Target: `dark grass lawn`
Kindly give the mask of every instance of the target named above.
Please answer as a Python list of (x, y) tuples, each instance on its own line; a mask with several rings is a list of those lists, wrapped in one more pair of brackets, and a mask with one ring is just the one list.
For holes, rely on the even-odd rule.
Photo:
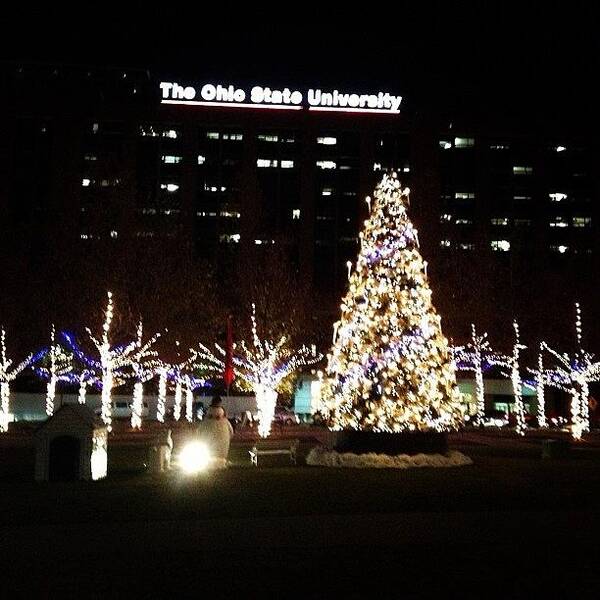
[[(583, 510), (600, 507), (600, 461), (593, 459), (568, 459), (545, 461), (535, 458), (474, 456), (474, 466), (443, 469), (377, 470), (373, 469), (349, 470), (301, 466), (230, 467), (226, 470), (189, 477), (175, 471), (162, 475), (153, 475), (122, 472), (102, 481), (67, 483), (0, 482), (0, 522), (47, 522), (112, 520), (116, 521), (178, 519), (234, 518), (295, 515), (389, 513), (408, 511), (547, 510)], [(280, 465), (285, 461), (272, 459), (271, 465)]]
[[(111, 453), (112, 474), (106, 481), (37, 485), (26, 477), (0, 478), (0, 552), (3, 556), (6, 597), (132, 597), (347, 598), (385, 597), (538, 598), (540, 593), (553, 598), (600, 598), (600, 450), (583, 446), (566, 459), (541, 460), (539, 445), (512, 445), (505, 440), (499, 445), (465, 445), (460, 448), (474, 459), (473, 466), (446, 469), (376, 470), (342, 470), (288, 465), (283, 457), (267, 459), (257, 468), (247, 466), (248, 443), (236, 443), (231, 449), (232, 468), (191, 478), (175, 472), (153, 476), (140, 471), (145, 455), (135, 448), (115, 448)], [(303, 444), (304, 455), (311, 444)]]

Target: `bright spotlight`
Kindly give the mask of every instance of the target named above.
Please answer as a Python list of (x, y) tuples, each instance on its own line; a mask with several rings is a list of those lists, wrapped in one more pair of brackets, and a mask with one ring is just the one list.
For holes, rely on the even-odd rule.
[(188, 474), (195, 474), (207, 468), (210, 460), (209, 452), (207, 447), (205, 444), (198, 442), (190, 442), (182, 450), (179, 457), (179, 464), (183, 471)]

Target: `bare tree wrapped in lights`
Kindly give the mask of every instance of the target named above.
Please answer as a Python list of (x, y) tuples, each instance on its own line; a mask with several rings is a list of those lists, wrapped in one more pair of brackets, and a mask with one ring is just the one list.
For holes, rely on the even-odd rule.
[(43, 352), (36, 355), (30, 354), (25, 360), (13, 367), (13, 360), (7, 357), (6, 344), (6, 334), (3, 327), (0, 333), (0, 433), (8, 431), (10, 408), (10, 383), (26, 368), (43, 355)]
[(89, 356), (79, 347), (74, 338), (70, 333), (64, 331), (60, 333), (63, 342), (71, 353), (75, 364), (72, 371), (63, 377), (71, 385), (78, 385), (78, 401), (81, 405), (86, 403), (87, 387), (94, 386), (101, 389), (101, 380), (100, 376), (101, 370), (101, 364)]
[(543, 341), (540, 345), (540, 351), (538, 355), (538, 360), (537, 369), (527, 368), (528, 372), (534, 377), (533, 381), (525, 380), (522, 383), (530, 389), (535, 390), (537, 402), (537, 420), (539, 429), (548, 427), (545, 406), (545, 387), (548, 383), (548, 377), (544, 368), (543, 357), (544, 344)]
[[(188, 420), (191, 421), (193, 416), (192, 413), (191, 403), (188, 411), (187, 408), (188, 400), (191, 395), (193, 403), (193, 384), (195, 383), (188, 380), (189, 374), (187, 371), (198, 356), (194, 350), (188, 359), (178, 363), (170, 365), (168, 372), (168, 377), (174, 384), (174, 405), (173, 416), (174, 420), (179, 421), (181, 417), (183, 396), (185, 386), (186, 404), (186, 412)], [(202, 386), (205, 382), (202, 379)]]
[(489, 367), (493, 364), (497, 363), (499, 357), (492, 353), (487, 337), (487, 333), (478, 335), (474, 324), (471, 324), (471, 341), (464, 347), (457, 347), (453, 348), (453, 353), (456, 364), (458, 370), (469, 371), (473, 372), (475, 377), (476, 407), (475, 424), (479, 426), (483, 421), (485, 410), (485, 395), (483, 373), (484, 369)]
[(73, 355), (65, 351), (56, 341), (55, 325), (52, 325), (51, 332), (51, 341), (49, 350), (47, 355), (48, 367), (42, 367), (36, 370), (37, 373), (48, 380), (47, 386), (46, 403), (46, 412), (48, 416), (53, 416), (55, 405), (56, 384), (60, 381), (69, 381), (69, 375), (73, 370)]
[(462, 419), (459, 391), (456, 382), (455, 367), (447, 339), (442, 335), (441, 322), (432, 303), (425, 262), (420, 253), (417, 232), (408, 218), (409, 190), (403, 189), (395, 175), (385, 175), (376, 189), (369, 216), (360, 235), (361, 246), (355, 269), (349, 273), (349, 288), (341, 304), (341, 318), (334, 328), (334, 338), (323, 385), (321, 411), (333, 430), (360, 430), (391, 433), (405, 431), (445, 430), (458, 427)]
[(520, 370), (520, 352), (527, 347), (520, 343), (520, 330), (517, 321), (513, 321), (513, 325), (515, 336), (515, 341), (511, 356), (506, 356), (500, 355), (491, 360), (491, 363), (504, 368), (508, 371), (503, 371), (503, 375), (511, 379), (514, 399), (514, 411), (516, 419), (516, 432), (520, 435), (525, 435), (526, 428), (525, 411), (522, 394), (523, 383), (521, 379)]
[(589, 432), (589, 383), (600, 381), (600, 362), (594, 362), (594, 355), (589, 353), (582, 348), (582, 323), (580, 306), (576, 302), (576, 324), (577, 350), (572, 358), (566, 353), (561, 354), (543, 342), (542, 346), (556, 359), (557, 365), (552, 369), (546, 369), (546, 380), (548, 384), (568, 392), (571, 396), (571, 427), (572, 437), (577, 440), (581, 438), (585, 432)]
[(109, 290), (103, 330), (101, 339), (97, 339), (87, 327), (86, 330), (92, 342), (95, 346), (99, 354), (99, 362), (101, 373), (101, 385), (102, 389), (101, 400), (101, 418), (110, 429), (112, 421), (112, 390), (116, 385), (120, 385), (132, 375), (126, 371), (139, 355), (138, 341), (133, 341), (124, 346), (112, 346), (110, 340), (110, 329), (113, 316), (113, 307), (112, 294)]
[[(130, 358), (130, 363), (135, 381), (133, 393), (131, 419), (131, 427), (134, 429), (141, 429), (143, 406), (143, 389), (144, 383), (152, 379), (162, 365), (161, 361), (156, 360), (158, 353), (151, 348), (161, 335), (157, 332), (147, 343), (142, 343), (143, 331), (143, 325), (141, 320), (138, 326), (135, 348)], [(163, 409), (164, 407), (164, 397), (163, 399)]]
[[(258, 334), (255, 305), (253, 303), (251, 320), (252, 326), (252, 343), (248, 344), (243, 340), (234, 350), (233, 362), (236, 375), (252, 388), (256, 396), (258, 415), (258, 432), (261, 437), (269, 437), (278, 395), (278, 389), (286, 377), (297, 371), (300, 367), (318, 362), (322, 357), (316, 353), (315, 348), (310, 349), (304, 345), (296, 350), (289, 348), (287, 337), (283, 336), (276, 342), (269, 340), (261, 340)], [(224, 360), (216, 356), (206, 347), (200, 344), (200, 350), (197, 355), (206, 362), (202, 367), (223, 373), (225, 366)], [(214, 344), (220, 356), (225, 357), (226, 351), (221, 346)]]

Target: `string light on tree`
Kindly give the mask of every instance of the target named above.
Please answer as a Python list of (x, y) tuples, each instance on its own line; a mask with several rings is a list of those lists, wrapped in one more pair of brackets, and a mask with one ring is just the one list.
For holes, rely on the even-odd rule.
[[(168, 373), (168, 377), (175, 382), (174, 391), (174, 407), (173, 416), (176, 421), (179, 421), (181, 417), (183, 394), (183, 388), (188, 375), (186, 372), (197, 358), (197, 353), (193, 350), (190, 357), (184, 361), (170, 366)], [(190, 419), (192, 417), (190, 408)], [(204, 384), (204, 380), (202, 380), (202, 384)]]
[(520, 343), (520, 332), (518, 323), (514, 320), (513, 324), (515, 339), (512, 355), (496, 357), (491, 360), (492, 363), (510, 370), (503, 374), (511, 379), (514, 401), (514, 411), (516, 419), (516, 431), (518, 435), (525, 435), (526, 428), (525, 411), (522, 394), (522, 383), (520, 373), (520, 367), (519, 363), (521, 350), (527, 347)]
[(124, 346), (111, 346), (110, 339), (110, 330), (114, 312), (112, 294), (109, 290), (107, 294), (108, 299), (104, 322), (102, 328), (102, 337), (98, 339), (91, 333), (90, 329), (86, 328), (87, 333), (98, 351), (101, 376), (101, 385), (102, 389), (101, 400), (101, 416), (108, 429), (112, 429), (112, 390), (116, 385), (120, 385), (127, 379), (131, 377), (131, 373), (127, 373), (125, 369), (131, 366), (134, 354), (138, 350), (136, 340)]
[(547, 421), (545, 407), (545, 395), (546, 375), (543, 364), (543, 356), (544, 344), (540, 343), (540, 351), (538, 355), (538, 360), (537, 369), (528, 369), (528, 372), (535, 376), (533, 382), (523, 380), (524, 385), (536, 391), (537, 405), (537, 419), (539, 428), (547, 428)]
[[(141, 319), (138, 325), (136, 342), (134, 351), (130, 354), (129, 363), (131, 366), (135, 380), (132, 403), (131, 426), (134, 429), (141, 429), (143, 408), (143, 389), (144, 383), (152, 379), (158, 370), (162, 365), (161, 361), (156, 360), (157, 352), (150, 349), (161, 335), (157, 332), (145, 345), (142, 341), (143, 335), (143, 325)], [(163, 421), (164, 419), (164, 398), (163, 400)]]
[(64, 331), (60, 333), (62, 341), (72, 354), (74, 366), (72, 371), (63, 378), (72, 385), (78, 385), (78, 402), (84, 405), (86, 401), (87, 389), (90, 386), (94, 386), (101, 390), (101, 378), (100, 380), (101, 367), (100, 363), (89, 356), (82, 350), (76, 342), (73, 335)]
[(7, 432), (10, 418), (10, 384), (22, 371), (44, 355), (45, 351), (40, 352), (36, 355), (30, 354), (24, 361), (13, 367), (13, 360), (7, 357), (6, 342), (6, 333), (3, 327), (0, 333), (0, 432)]
[[(304, 345), (295, 351), (289, 347), (287, 337), (283, 336), (276, 342), (269, 340), (261, 340), (258, 333), (255, 304), (252, 304), (251, 326), (252, 338), (252, 344), (247, 344), (243, 340), (239, 345), (239, 351), (234, 353), (233, 362), (236, 375), (253, 389), (256, 397), (258, 417), (258, 432), (261, 437), (267, 437), (270, 433), (278, 395), (277, 391), (284, 379), (303, 366), (313, 364), (321, 360), (322, 356), (317, 354), (315, 346), (311, 349)], [(198, 356), (207, 362), (201, 367), (218, 372), (223, 372), (225, 365), (224, 360), (214, 355), (207, 347), (199, 344), (200, 350)], [(220, 356), (225, 357), (226, 352), (221, 346), (214, 344)]]
[(417, 232), (408, 218), (409, 189), (402, 189), (396, 174), (383, 176), (370, 204), (370, 213), (359, 236), (360, 246), (358, 258), (350, 277), (348, 290), (341, 303), (341, 318), (334, 332), (334, 342), (328, 357), (326, 376), (323, 382), (321, 411), (332, 430), (352, 429), (385, 432), (399, 432), (407, 430), (445, 430), (458, 427), (462, 420), (461, 396), (456, 383), (455, 366), (448, 343), (441, 330), (441, 321), (432, 303), (425, 263), (420, 253)]
[(48, 368), (41, 368), (37, 370), (39, 374), (48, 379), (46, 399), (46, 413), (49, 417), (53, 415), (54, 411), (56, 388), (57, 382), (61, 380), (65, 380), (67, 375), (72, 372), (73, 368), (72, 360), (73, 355), (64, 351), (60, 344), (56, 343), (55, 326), (51, 326), (51, 341), (48, 353)]
[(546, 383), (565, 391), (571, 395), (571, 429), (572, 437), (577, 440), (581, 439), (584, 433), (589, 432), (589, 383), (600, 381), (600, 362), (594, 362), (594, 355), (582, 349), (582, 323), (580, 306), (576, 302), (576, 335), (578, 348), (572, 358), (566, 353), (562, 354), (551, 348), (547, 343), (543, 342), (543, 347), (558, 361), (554, 368), (545, 370)]
[(157, 401), (157, 420), (162, 423), (165, 421), (166, 402), (167, 386), (168, 368), (163, 365), (159, 370), (158, 396)]
[(472, 371), (475, 376), (476, 406), (475, 424), (479, 426), (482, 424), (485, 413), (485, 395), (483, 374), (484, 366), (489, 367), (492, 361), (496, 361), (500, 358), (496, 355), (492, 355), (489, 343), (487, 339), (487, 332), (477, 336), (475, 324), (471, 324), (471, 342), (465, 347), (457, 347), (452, 350), (459, 370)]

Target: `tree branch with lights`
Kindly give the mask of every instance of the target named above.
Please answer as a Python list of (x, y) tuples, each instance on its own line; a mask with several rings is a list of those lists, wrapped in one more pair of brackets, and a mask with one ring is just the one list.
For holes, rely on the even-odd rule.
[(44, 350), (36, 354), (31, 353), (20, 363), (14, 365), (13, 360), (8, 358), (6, 346), (6, 333), (3, 327), (0, 333), (0, 433), (8, 431), (10, 408), (10, 383), (25, 369), (41, 358), (47, 352)]
[[(277, 342), (259, 337), (256, 315), (256, 307), (252, 303), (251, 328), (252, 343), (241, 342), (234, 347), (233, 362), (235, 374), (255, 392), (259, 422), (258, 429), (259, 435), (266, 438), (270, 434), (279, 388), (284, 380), (303, 366), (314, 364), (323, 358), (316, 351), (315, 347), (309, 348), (304, 345), (296, 349), (289, 348), (287, 336), (281, 336)], [(198, 357), (204, 361), (199, 367), (221, 373), (225, 370), (226, 350), (216, 343), (217, 355), (205, 346), (199, 343)]]

